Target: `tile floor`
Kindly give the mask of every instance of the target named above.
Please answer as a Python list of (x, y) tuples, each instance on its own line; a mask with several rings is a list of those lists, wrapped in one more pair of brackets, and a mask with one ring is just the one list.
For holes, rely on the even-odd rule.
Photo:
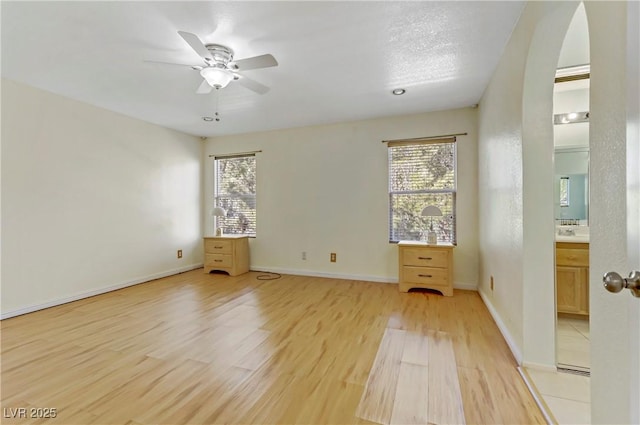
[[(528, 376), (546, 407), (558, 424), (590, 424), (590, 378), (584, 375), (565, 372), (526, 369)], [(557, 323), (557, 355), (558, 367), (587, 372), (590, 367), (590, 355), (589, 324), (588, 319), (579, 319), (560, 317)]]
[(526, 371), (546, 406), (558, 424), (590, 424), (590, 377), (563, 372), (554, 372), (526, 369)]
[(578, 370), (588, 371), (590, 367), (590, 352), (589, 329), (589, 322), (587, 318), (583, 320), (570, 318), (560, 317), (557, 322), (557, 360), (559, 367), (572, 367)]

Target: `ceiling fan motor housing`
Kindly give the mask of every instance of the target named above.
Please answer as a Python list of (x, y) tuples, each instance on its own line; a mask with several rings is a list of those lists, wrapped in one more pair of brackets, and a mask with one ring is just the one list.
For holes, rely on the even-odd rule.
[[(205, 47), (210, 53), (214, 60), (216, 64), (221, 64), (226, 67), (233, 59), (233, 50), (225, 46), (217, 44), (206, 44)], [(211, 62), (210, 58), (205, 58), (206, 62)]]

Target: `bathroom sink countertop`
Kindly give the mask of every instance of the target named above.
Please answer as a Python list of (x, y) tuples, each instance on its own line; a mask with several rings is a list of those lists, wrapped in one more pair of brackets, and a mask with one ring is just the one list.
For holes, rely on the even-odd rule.
[(584, 235), (557, 235), (557, 233), (555, 238), (556, 242), (582, 243), (589, 243), (589, 236), (588, 234)]

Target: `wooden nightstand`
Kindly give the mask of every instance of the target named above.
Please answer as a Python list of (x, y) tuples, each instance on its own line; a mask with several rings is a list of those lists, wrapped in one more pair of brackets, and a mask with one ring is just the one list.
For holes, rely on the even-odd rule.
[(411, 241), (402, 241), (398, 243), (399, 251), (399, 290), (402, 292), (407, 292), (412, 288), (420, 288), (431, 289), (439, 291), (446, 296), (453, 296), (453, 250), (454, 246), (449, 244), (435, 245), (430, 245), (423, 242)]
[(230, 276), (234, 276), (245, 273), (249, 271), (249, 257), (248, 236), (242, 235), (230, 235), (218, 237), (204, 237), (204, 250), (205, 256), (204, 273), (208, 273), (214, 270), (227, 272)]

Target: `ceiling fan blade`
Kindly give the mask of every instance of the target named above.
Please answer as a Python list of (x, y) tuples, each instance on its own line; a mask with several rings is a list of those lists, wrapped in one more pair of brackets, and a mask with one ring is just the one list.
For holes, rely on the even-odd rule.
[(244, 76), (237, 74), (239, 78), (237, 81), (242, 86), (259, 94), (264, 94), (268, 92), (270, 88), (254, 80), (248, 78)]
[(203, 68), (202, 66), (186, 64), (169, 62), (160, 61), (148, 60), (144, 60), (143, 62), (147, 63), (164, 65), (168, 65), (184, 67), (188, 67), (194, 70), (200, 70)]
[(207, 94), (211, 92), (212, 88), (212, 86), (210, 86), (206, 80), (203, 80), (203, 81), (200, 85), (196, 91), (197, 94)]
[(178, 33), (190, 46), (196, 53), (206, 60), (214, 60), (210, 53), (207, 49), (204, 44), (199, 38), (199, 37), (194, 34), (187, 32), (182, 31), (178, 31)]
[(274, 57), (270, 54), (265, 54), (263, 55), (257, 56), (238, 60), (233, 62), (235, 68), (241, 71), (263, 68), (271, 67), (279, 65)]

